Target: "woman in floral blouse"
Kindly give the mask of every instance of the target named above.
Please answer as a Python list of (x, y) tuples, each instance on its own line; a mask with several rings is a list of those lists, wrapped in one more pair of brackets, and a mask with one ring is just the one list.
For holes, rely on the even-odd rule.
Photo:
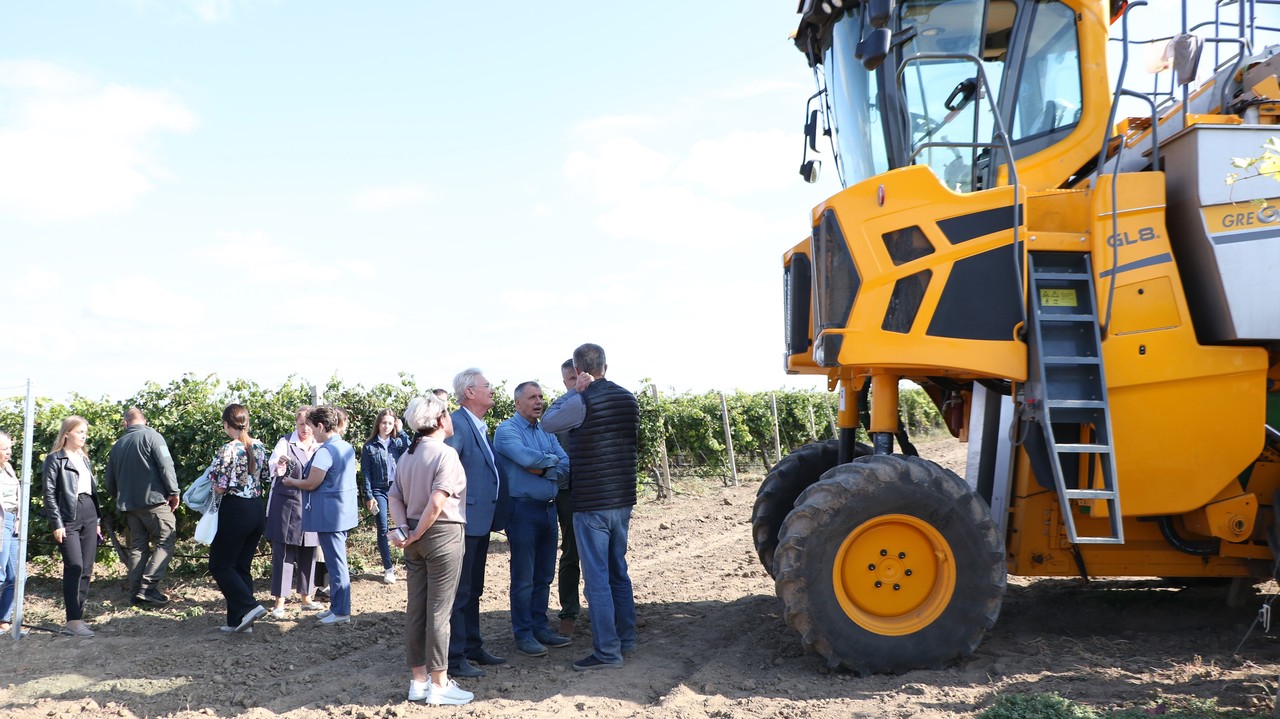
[(247, 409), (241, 404), (230, 404), (222, 412), (223, 428), (230, 441), (222, 446), (209, 470), (218, 514), (218, 529), (209, 551), (209, 570), (227, 602), (227, 624), (219, 629), (224, 632), (251, 632), (253, 622), (268, 611), (254, 600), (251, 563), (265, 528), (264, 506), (261, 500), (263, 482), (268, 481), (270, 469), (264, 446), (248, 434), (249, 420)]

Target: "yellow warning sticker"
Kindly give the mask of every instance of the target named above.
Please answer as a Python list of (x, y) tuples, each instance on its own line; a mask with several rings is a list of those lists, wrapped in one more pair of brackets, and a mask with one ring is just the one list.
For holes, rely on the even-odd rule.
[(1042, 288), (1039, 290), (1041, 306), (1048, 307), (1078, 307), (1076, 290), (1072, 289), (1048, 289)]

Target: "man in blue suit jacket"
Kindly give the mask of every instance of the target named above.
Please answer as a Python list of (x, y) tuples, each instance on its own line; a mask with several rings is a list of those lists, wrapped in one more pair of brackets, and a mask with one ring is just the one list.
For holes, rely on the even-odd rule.
[(481, 677), (486, 673), (474, 664), (493, 665), (506, 663), (506, 659), (492, 654), (484, 649), (479, 625), (479, 602), (483, 591), (486, 560), (491, 533), (505, 529), (509, 513), (507, 483), (501, 476), (483, 418), (494, 404), (492, 388), (479, 369), (471, 368), (457, 374), (453, 380), (455, 395), (461, 408), (452, 414), (454, 434), (445, 442), (457, 452), (466, 475), (466, 507), (465, 549), (459, 583), (452, 610), (448, 674), (454, 677)]

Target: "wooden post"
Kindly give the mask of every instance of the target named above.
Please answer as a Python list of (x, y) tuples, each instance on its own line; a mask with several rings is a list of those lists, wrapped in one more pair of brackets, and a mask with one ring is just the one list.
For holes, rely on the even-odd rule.
[(780, 462), (782, 457), (780, 447), (780, 432), (776, 397), (776, 393), (771, 393), (770, 397), (773, 422), (773, 432), (775, 455), (775, 463)]
[[(666, 432), (664, 418), (659, 410), (658, 415), (659, 424), (662, 429), (660, 447), (660, 453), (662, 465), (658, 488), (659, 500), (672, 497), (671, 477), (666, 446)], [(659, 395), (655, 385), (651, 384), (651, 392), (655, 405), (656, 410), (659, 406)]]
[(816, 432), (815, 417), (812, 404), (810, 401), (807, 406), (808, 410), (809, 428), (810, 426), (811, 437), (813, 442), (817, 442), (818, 438)]
[(722, 409), (722, 413), (728, 456), (732, 479), (732, 486), (739, 486), (738, 474), (736, 468), (736, 464), (734, 452), (727, 404), (722, 391), (719, 393)]
[(321, 406), (323, 403), (323, 391), (319, 389), (318, 385), (314, 384), (310, 384), (311, 406)]

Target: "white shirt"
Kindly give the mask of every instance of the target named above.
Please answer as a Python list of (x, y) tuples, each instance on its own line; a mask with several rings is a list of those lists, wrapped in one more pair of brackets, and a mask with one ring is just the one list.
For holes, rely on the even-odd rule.
[(92, 495), (93, 492), (91, 475), (84, 461), (83, 455), (78, 452), (67, 452), (68, 461), (78, 473), (78, 482), (76, 491), (77, 495), (82, 494), (87, 494)]
[[(488, 441), (488, 429), (487, 425), (484, 421), (477, 417), (468, 409), (464, 407), (463, 409), (472, 421), (483, 441), (481, 443), (485, 450), (496, 476), (497, 473), (496, 461)], [(500, 496), (500, 491), (495, 493), (495, 497)]]
[(314, 470), (318, 469), (326, 472), (333, 467), (333, 456), (331, 452), (320, 452), (317, 450), (312, 459), (311, 464), (311, 469)]

